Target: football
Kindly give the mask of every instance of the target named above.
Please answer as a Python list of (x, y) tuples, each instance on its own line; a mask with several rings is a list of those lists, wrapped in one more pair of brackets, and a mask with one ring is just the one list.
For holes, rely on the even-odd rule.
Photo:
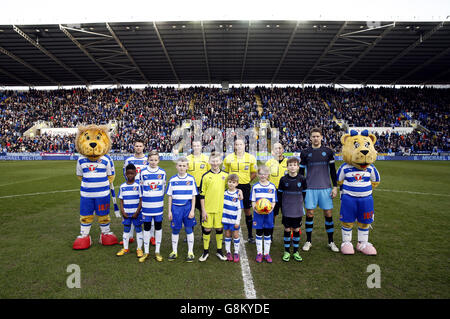
[(262, 214), (269, 214), (272, 209), (272, 203), (266, 198), (262, 198), (257, 201), (255, 206), (257, 213)]

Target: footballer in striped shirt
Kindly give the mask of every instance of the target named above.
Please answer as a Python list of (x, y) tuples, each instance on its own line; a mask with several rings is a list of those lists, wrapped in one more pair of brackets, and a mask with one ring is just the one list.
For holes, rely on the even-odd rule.
[(136, 181), (139, 182), (139, 176), (140, 172), (148, 163), (147, 158), (144, 153), (144, 144), (142, 140), (136, 140), (134, 144), (134, 149), (135, 151), (133, 155), (125, 159), (123, 168), (123, 172), (125, 179), (126, 177), (126, 168), (128, 164), (133, 163), (136, 168)]

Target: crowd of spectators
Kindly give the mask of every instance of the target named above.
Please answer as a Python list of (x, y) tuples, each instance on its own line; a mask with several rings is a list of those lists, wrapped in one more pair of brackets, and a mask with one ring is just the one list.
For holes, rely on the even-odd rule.
[(1, 150), (9, 152), (74, 152), (74, 136), (59, 136), (43, 135), (27, 137), (23, 134), (39, 121), (47, 122), (53, 127), (75, 127), (81, 124), (106, 124), (111, 121), (117, 122), (117, 128), (113, 136), (113, 152), (129, 153), (133, 151), (132, 140), (138, 136), (144, 140), (147, 149), (156, 149), (161, 152), (170, 152), (177, 141), (171, 141), (171, 133), (186, 120), (202, 120), (202, 130), (211, 127), (219, 128), (225, 134), (227, 128), (249, 129), (261, 121), (267, 121), (271, 126), (279, 129), (279, 139), (288, 152), (298, 152), (309, 144), (309, 132), (315, 126), (323, 127), (324, 143), (338, 153), (340, 149), (340, 137), (344, 131), (336, 119), (345, 125), (360, 127), (392, 127), (409, 126), (420, 121), (420, 126), (410, 134), (388, 133), (376, 134), (378, 138), (376, 148), (380, 153), (449, 151), (449, 120), (450, 90), (429, 88), (363, 88), (346, 90), (329, 87), (281, 87), (230, 88), (227, 92), (218, 88), (192, 87), (184, 89), (148, 87), (144, 89), (121, 88), (88, 90), (84, 88), (51, 90), (0, 91), (0, 136)]
[(306, 147), (310, 142), (309, 138), (311, 129), (315, 127), (321, 127), (324, 137), (323, 144), (335, 150), (340, 149), (340, 138), (342, 131), (339, 125), (335, 122), (329, 108), (323, 100), (319, 93), (315, 88), (311, 87), (303, 89), (299, 88), (272, 88), (258, 87), (257, 90), (261, 98), (263, 105), (263, 113), (261, 118), (269, 121), (271, 127), (275, 127), (279, 129), (280, 134), (279, 139), (287, 151), (298, 151)]
[(346, 90), (338, 90), (322, 87), (318, 89), (320, 94), (330, 107), (332, 113), (338, 120), (343, 120), (352, 126), (361, 127), (389, 127), (393, 128), (413, 125), (417, 120), (420, 124), (416, 130), (409, 134), (376, 134), (379, 139), (377, 146), (383, 153), (425, 153), (449, 150), (450, 138), (449, 134), (450, 90), (446, 89), (426, 88), (419, 88), (415, 87), (409, 88), (362, 88)]

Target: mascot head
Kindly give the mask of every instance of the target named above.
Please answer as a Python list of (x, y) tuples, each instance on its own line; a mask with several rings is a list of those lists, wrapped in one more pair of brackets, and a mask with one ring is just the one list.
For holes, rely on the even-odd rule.
[(376, 136), (370, 133), (366, 130), (362, 131), (359, 135), (355, 130), (351, 130), (350, 134), (346, 134), (341, 137), (343, 160), (347, 163), (356, 167), (362, 170), (364, 170), (371, 164), (376, 161), (377, 153), (374, 147), (376, 140)]
[(92, 125), (78, 127), (78, 130), (75, 143), (77, 151), (91, 160), (94, 161), (98, 160), (100, 157), (106, 154), (110, 151), (112, 144), (108, 131), (108, 127), (105, 125), (100, 126), (91, 124)]

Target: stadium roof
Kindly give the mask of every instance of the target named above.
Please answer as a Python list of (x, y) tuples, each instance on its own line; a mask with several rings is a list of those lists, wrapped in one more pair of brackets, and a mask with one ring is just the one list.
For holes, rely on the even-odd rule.
[(402, 84), (417, 85), (450, 84), (450, 26), (446, 18), (442, 21), (403, 20), (399, 21), (313, 20), (223, 20), (185, 21), (180, 20), (143, 22), (90, 22), (75, 24), (0, 24), (0, 86), (53, 86), (119, 84), (218, 84), (226, 82), (233, 84), (300, 84), (325, 83), (348, 84)]

